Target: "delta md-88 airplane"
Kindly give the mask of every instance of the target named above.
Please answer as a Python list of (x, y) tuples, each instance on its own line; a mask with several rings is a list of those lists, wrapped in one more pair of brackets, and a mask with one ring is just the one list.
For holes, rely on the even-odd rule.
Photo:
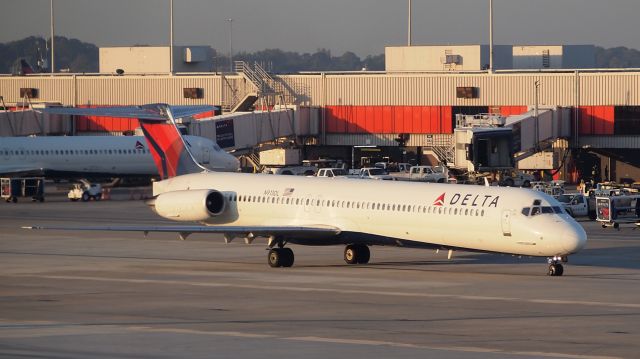
[[(369, 246), (377, 245), (450, 250), (463, 250), (549, 258), (548, 274), (554, 276), (563, 275), (562, 262), (585, 246), (587, 238), (584, 229), (565, 212), (555, 199), (543, 193), (528, 189), (347, 179), (339, 179), (210, 172), (199, 165), (175, 125), (175, 119), (185, 112), (175, 113), (169, 105), (156, 104), (133, 108), (133, 117), (139, 118), (162, 179), (153, 185), (154, 198), (148, 203), (161, 217), (180, 222), (199, 222), (199, 225), (104, 227), (27, 227), (33, 229), (101, 230), (153, 232), (175, 232), (183, 239), (193, 233), (222, 233), (226, 241), (243, 237), (248, 244), (258, 237), (267, 238), (268, 264), (272, 267), (291, 267), (295, 260), (290, 244), (319, 246), (330, 245), (345, 245), (344, 260), (351, 265), (368, 263), (370, 256)], [(208, 111), (211, 107), (204, 107), (198, 111)], [(88, 113), (95, 115), (108, 110)]]

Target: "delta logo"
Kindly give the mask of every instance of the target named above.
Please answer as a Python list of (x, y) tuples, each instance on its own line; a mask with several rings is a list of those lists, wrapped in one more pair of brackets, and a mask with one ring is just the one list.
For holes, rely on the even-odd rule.
[(144, 149), (144, 145), (139, 141), (136, 141), (135, 148), (136, 150), (140, 150)]
[(497, 207), (499, 200), (500, 196), (487, 195), (475, 194), (477, 195), (469, 194), (465, 194), (455, 193), (450, 199), (448, 203), (446, 203), (446, 192), (440, 195), (433, 203), (434, 206), (455, 205), (478, 207)]

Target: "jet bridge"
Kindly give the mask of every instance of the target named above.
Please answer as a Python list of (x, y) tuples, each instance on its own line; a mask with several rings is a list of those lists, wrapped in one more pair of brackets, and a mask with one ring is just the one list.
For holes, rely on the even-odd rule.
[(560, 138), (567, 138), (571, 136), (571, 109), (567, 108), (553, 107), (555, 108), (532, 109), (521, 115), (510, 116), (505, 118), (505, 127), (512, 128), (513, 134), (513, 142), (514, 158), (517, 162), (543, 150), (551, 148), (553, 142)]
[(569, 137), (571, 133), (571, 111), (567, 108), (545, 108), (543, 109), (533, 109), (521, 115), (505, 117), (498, 114), (456, 115), (456, 127), (454, 131), (455, 151), (454, 168), (474, 172), (487, 172), (513, 169), (516, 163), (542, 151), (550, 148), (555, 140)]
[(282, 138), (307, 138), (319, 135), (319, 127), (320, 112), (318, 108), (294, 106), (265, 111), (237, 112), (189, 122), (190, 134), (208, 138), (215, 141), (222, 148), (228, 151), (234, 151), (251, 150), (265, 143), (270, 143)]

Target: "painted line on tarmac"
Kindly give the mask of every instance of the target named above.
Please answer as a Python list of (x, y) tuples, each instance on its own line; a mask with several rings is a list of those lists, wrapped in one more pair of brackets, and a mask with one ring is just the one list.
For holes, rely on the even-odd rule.
[(151, 279), (112, 278), (89, 276), (43, 275), (15, 275), (14, 277), (21, 277), (64, 280), (80, 280), (138, 284), (181, 285), (185, 286), (219, 288), (232, 288), (275, 291), (307, 292), (367, 295), (372, 295), (396, 297), (407, 297), (449, 299), (476, 301), (496, 301), (526, 303), (541, 304), (566, 305), (577, 305), (594, 307), (625, 308), (640, 309), (640, 303), (619, 303), (613, 302), (591, 301), (548, 299), (535, 299), (511, 297), (478, 296), (464, 295), (388, 291), (356, 290), (329, 288), (301, 287), (283, 286), (271, 286), (240, 284), (205, 282)]
[(413, 344), (389, 341), (382, 341), (359, 339), (336, 338), (311, 336), (299, 337), (280, 337), (273, 335), (239, 332), (208, 331), (174, 328), (160, 328), (144, 327), (128, 327), (129, 330), (151, 333), (163, 333), (186, 334), (249, 338), (304, 342), (309, 343), (326, 343), (348, 345), (373, 346), (386, 346), (391, 347), (424, 350), (436, 350), (440, 351), (493, 354), (509, 356), (527, 356), (553, 358), (580, 359), (619, 359), (618, 357), (604, 356), (583, 355), (562, 353), (542, 352), (512, 351), (490, 348), (455, 346), (448, 347), (446, 346), (433, 346)]
[(514, 356), (523, 356), (546, 357), (574, 359), (614, 359), (619, 357), (585, 355), (561, 353), (543, 352), (511, 351), (498, 349), (475, 347), (453, 346), (449, 347), (445, 346), (430, 346), (401, 343), (395, 342), (336, 338), (314, 337), (292, 337), (288, 338), (281, 338), (285, 340), (292, 340), (310, 342), (361, 345), (378, 346), (386, 346), (421, 349), (449, 351), (479, 353), (487, 353)]
[(386, 341), (308, 336), (298, 337), (284, 337), (268, 334), (232, 331), (212, 331), (178, 328), (162, 328), (147, 326), (100, 325), (90, 324), (77, 325), (58, 322), (34, 322), (6, 321), (0, 320), (5, 324), (9, 324), (4, 330), (0, 330), (0, 336), (6, 339), (15, 339), (79, 335), (99, 335), (122, 334), (126, 332), (151, 333), (163, 333), (227, 337), (238, 338), (304, 342), (309, 343), (326, 343), (346, 345), (373, 346), (384, 346), (389, 347), (422, 350), (433, 350), (449, 352), (457, 352), (504, 355), (509, 357), (518, 356), (575, 359), (620, 359), (616, 357), (571, 354), (565, 353), (541, 352), (513, 351), (491, 348), (456, 346), (435, 346)]

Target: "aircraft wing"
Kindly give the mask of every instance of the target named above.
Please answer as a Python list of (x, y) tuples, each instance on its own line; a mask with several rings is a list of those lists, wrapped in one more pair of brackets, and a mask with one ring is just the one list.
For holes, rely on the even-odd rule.
[(54, 226), (30, 226), (22, 227), (23, 229), (38, 230), (57, 230), (80, 231), (113, 231), (136, 232), (143, 232), (146, 234), (150, 232), (160, 232), (177, 233), (184, 237), (184, 236), (195, 233), (216, 233), (240, 237), (264, 237), (277, 236), (301, 238), (317, 238), (335, 236), (340, 234), (341, 230), (335, 227), (319, 225), (291, 226), (201, 226), (195, 225), (193, 226), (84, 226), (80, 227)]
[(43, 168), (23, 165), (19, 166), (4, 166), (0, 167), (0, 174), (7, 175), (26, 175), (30, 174), (37, 175), (41, 175), (45, 171)]
[(206, 112), (217, 110), (217, 107), (206, 105), (180, 106), (170, 106), (162, 104), (149, 104), (151, 105), (135, 106), (105, 107), (93, 108), (82, 108), (52, 107), (37, 110), (49, 114), (62, 115), (85, 116), (113, 117), (142, 119), (151, 120), (167, 120), (167, 116), (164, 110), (167, 106), (170, 108), (175, 118), (183, 118)]

